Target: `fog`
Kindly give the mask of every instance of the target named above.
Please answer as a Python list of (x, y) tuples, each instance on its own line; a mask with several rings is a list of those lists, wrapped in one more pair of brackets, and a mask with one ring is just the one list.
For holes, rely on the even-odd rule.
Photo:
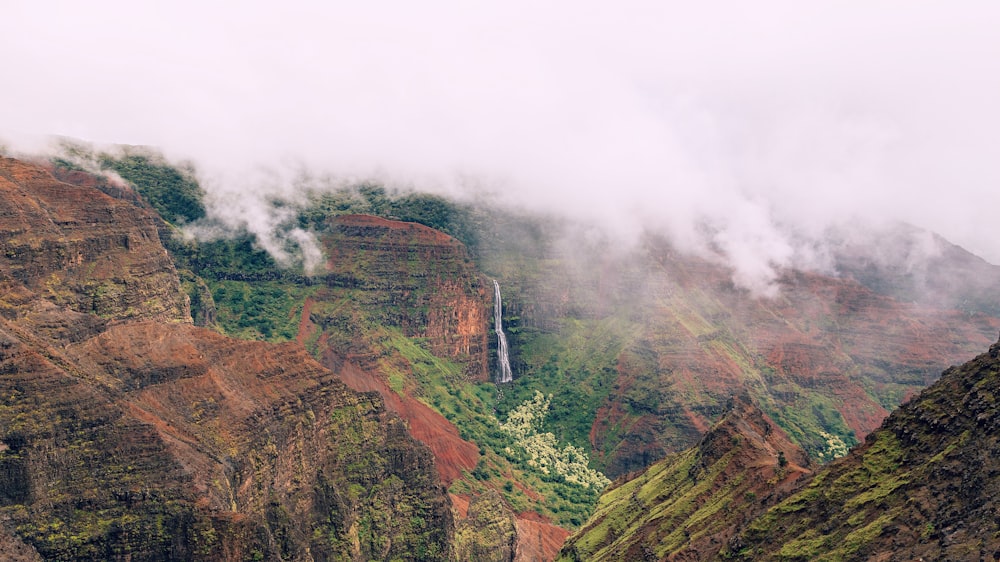
[(796, 2), (721, 3), (635, 2), (606, 5), (584, 2), (423, 3), (253, 2), (231, 4), (177, 1), (154, 8), (138, 2), (61, 2), (5, 1), (5, 31), (0, 40), (4, 85), (0, 90), (0, 138), (9, 148), (29, 147), (43, 135), (60, 135), (97, 142), (159, 146), (171, 158), (192, 159), (212, 196), (214, 213), (229, 223), (255, 222), (266, 213), (254, 206), (275, 192), (287, 192), (302, 169), (343, 179), (368, 178), (450, 194), (487, 190), (503, 201), (602, 223), (625, 237), (649, 227), (669, 234), (682, 249), (718, 254), (732, 265), (737, 284), (766, 292), (780, 267), (826, 267), (824, 251), (815, 243), (829, 227), (855, 220), (903, 220), (932, 230), (997, 264), (1000, 260), (1000, 240), (994, 229), (1000, 192), (1000, 3), (982, 2), (846, 2), (824, 7)]

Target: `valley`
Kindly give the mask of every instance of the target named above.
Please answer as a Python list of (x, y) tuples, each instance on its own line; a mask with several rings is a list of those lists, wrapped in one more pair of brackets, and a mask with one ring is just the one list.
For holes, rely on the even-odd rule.
[[(996, 349), (934, 381), (994, 344), (1000, 325), (991, 288), (1000, 285), (1000, 269), (942, 241), (931, 261), (904, 271), (847, 243), (839, 246), (840, 272), (781, 270), (775, 296), (760, 296), (734, 283), (732, 268), (710, 255), (687, 254), (653, 231), (628, 244), (560, 217), (363, 184), (307, 194), (277, 231), (310, 233), (323, 255), (318, 267), (289, 236), (280, 260), (247, 230), (200, 238), (184, 234), (194, 225), (216, 228), (193, 172), (144, 149), (115, 153), (77, 152), (44, 162), (0, 162), (0, 280), (4, 288), (0, 309), (0, 553), (25, 559), (136, 560), (460, 560), (817, 559), (849, 559), (890, 549), (935, 557), (986, 548), (994, 528), (966, 524), (986, 512), (954, 509), (944, 498), (973, 484), (948, 484), (958, 465), (993, 445), (975, 441), (978, 427), (996, 415), (990, 396)], [(905, 492), (922, 499), (917, 513), (902, 498)], [(964, 283), (948, 281), (951, 266)], [(495, 330), (502, 313), (505, 339)]]

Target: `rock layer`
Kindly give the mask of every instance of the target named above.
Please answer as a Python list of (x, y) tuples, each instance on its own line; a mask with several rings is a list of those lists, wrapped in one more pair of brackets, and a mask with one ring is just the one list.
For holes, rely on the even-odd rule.
[(297, 345), (236, 341), (193, 325), (177, 276), (159, 240), (153, 214), (87, 186), (62, 184), (39, 167), (7, 159), (0, 161), (0, 282), (0, 481), (0, 552), (25, 559), (119, 560), (197, 560), (448, 559), (451, 555), (453, 525), (449, 498), (442, 488), (431, 452), (410, 436), (403, 421), (387, 410), (377, 393), (356, 393)]

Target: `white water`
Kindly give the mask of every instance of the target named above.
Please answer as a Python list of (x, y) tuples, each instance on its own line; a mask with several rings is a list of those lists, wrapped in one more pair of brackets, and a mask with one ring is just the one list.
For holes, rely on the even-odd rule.
[(493, 280), (495, 292), (494, 310), (495, 328), (498, 340), (498, 352), (500, 371), (496, 380), (497, 384), (512, 382), (512, 372), (509, 359), (507, 339), (503, 331), (502, 318), (502, 303), (500, 289), (498, 282)]

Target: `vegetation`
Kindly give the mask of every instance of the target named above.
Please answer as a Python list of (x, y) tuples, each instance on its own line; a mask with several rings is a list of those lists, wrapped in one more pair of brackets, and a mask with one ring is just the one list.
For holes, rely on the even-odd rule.
[(179, 225), (195, 221), (206, 216), (206, 212), (203, 202), (204, 192), (192, 175), (194, 170), (179, 168), (157, 158), (151, 154), (126, 152), (122, 155), (104, 154), (100, 156), (100, 163), (102, 167), (116, 172), (124, 179), (131, 183), (144, 199), (168, 222)]
[[(539, 470), (546, 475), (557, 475), (565, 479), (568, 483), (581, 485), (586, 488), (604, 489), (611, 482), (601, 473), (589, 467), (589, 459), (584, 449), (570, 445), (559, 448), (556, 438), (551, 432), (541, 432), (540, 428), (548, 412), (551, 397), (546, 397), (536, 390), (535, 396), (510, 412), (506, 422), (500, 425), (501, 430), (515, 439), (516, 443), (523, 447), (526, 454), (525, 460), (528, 466)], [(514, 454), (513, 447), (508, 447), (504, 450), (509, 454)]]

